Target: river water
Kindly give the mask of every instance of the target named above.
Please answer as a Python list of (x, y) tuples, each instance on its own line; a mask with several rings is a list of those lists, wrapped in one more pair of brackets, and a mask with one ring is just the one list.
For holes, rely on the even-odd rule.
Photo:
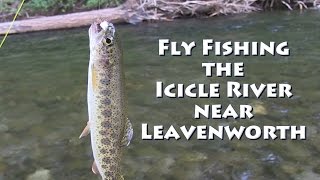
[[(199, 19), (177, 20), (173, 22), (143, 23), (136, 26), (130, 25), (117, 25), (123, 46), (126, 81), (126, 90), (128, 98), (128, 113), (134, 127), (134, 138), (123, 157), (123, 171), (126, 179), (150, 179), (154, 180), (171, 179), (199, 179), (203, 180), (210, 179), (242, 180), (255, 179), (292, 179), (311, 180), (320, 179), (320, 161), (319, 157), (320, 147), (319, 125), (320, 117), (320, 50), (320, 15), (319, 11), (300, 12), (282, 12), (256, 13), (232, 16), (225, 16), (208, 19)], [(91, 171), (92, 158), (89, 138), (77, 139), (87, 120), (86, 94), (87, 68), (89, 55), (87, 29), (78, 29), (33, 33), (18, 35), (10, 35), (1, 49), (0, 82), (0, 180), (33, 179), (52, 179), (79, 180), (98, 179)], [(163, 124), (166, 129), (172, 124), (176, 126), (191, 125), (228, 125), (232, 126), (267, 125), (307, 125), (307, 140), (277, 140), (273, 141), (257, 140), (215, 140), (201, 141), (195, 140), (145, 141), (141, 140), (141, 123), (147, 123), (151, 126)], [(270, 99), (265, 98), (233, 99), (224, 98), (218, 99), (173, 99), (167, 98), (159, 99), (155, 97), (156, 80), (168, 83), (219, 83), (224, 84), (231, 79), (244, 83), (290, 83), (293, 87), (294, 98)], [(272, 56), (256, 57), (202, 57), (201, 47), (196, 50), (192, 57), (166, 56), (158, 56), (158, 38), (169, 38), (176, 41), (193, 41), (200, 42), (207, 37), (220, 41), (274, 41), (279, 42), (288, 41), (291, 53), (289, 57)], [(194, 104), (232, 104), (236, 106), (240, 104), (253, 104), (258, 111), (252, 120), (193, 120)], [(225, 62), (244, 62), (246, 78), (206, 78), (201, 63), (206, 61)], [(221, 92), (221, 96), (225, 98), (225, 92)]]

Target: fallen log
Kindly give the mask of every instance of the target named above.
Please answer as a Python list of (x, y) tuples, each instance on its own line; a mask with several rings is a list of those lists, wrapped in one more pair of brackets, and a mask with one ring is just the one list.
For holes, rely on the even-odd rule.
[[(69, 14), (37, 18), (33, 19), (28, 19), (15, 21), (9, 33), (10, 34), (29, 32), (38, 31), (58, 29), (69, 28), (81, 27), (89, 25), (96, 19), (101, 18), (109, 21), (113, 23), (119, 23), (126, 22), (126, 10), (118, 7), (117, 8), (113, 8), (97, 10)], [(11, 22), (4, 23), (0, 23), (0, 35), (4, 35), (10, 27)]]
[[(10, 34), (38, 31), (71, 28), (86, 26), (90, 25), (95, 20), (100, 18), (115, 23), (120, 23), (127, 22), (133, 24), (143, 21), (166, 20), (170, 20), (181, 17), (210, 17), (222, 14), (224, 15), (228, 14), (245, 13), (261, 10), (268, 7), (272, 8), (274, 6), (274, 2), (277, 2), (278, 6), (285, 6), (291, 10), (298, 8), (301, 10), (306, 9), (309, 7), (319, 7), (318, 0), (306, 0), (309, 2), (303, 2), (299, 0), (247, 0), (241, 1), (219, 0), (189, 0), (185, 1), (177, 0), (127, 0), (124, 4), (118, 7), (91, 11), (45, 17), (15, 21), (9, 33)], [(10, 27), (11, 22), (4, 23), (0, 23), (0, 35), (4, 35)]]

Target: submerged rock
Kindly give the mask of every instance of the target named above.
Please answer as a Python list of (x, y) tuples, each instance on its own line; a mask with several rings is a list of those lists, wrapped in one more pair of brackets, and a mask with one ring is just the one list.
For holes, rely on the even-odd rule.
[(203, 161), (207, 159), (207, 155), (203, 153), (199, 152), (195, 152), (193, 153), (189, 153), (185, 155), (184, 160), (188, 162), (196, 162)]
[(171, 157), (167, 157), (165, 158), (160, 161), (161, 165), (159, 163), (160, 169), (160, 171), (164, 174), (169, 174), (171, 169), (170, 168), (175, 162), (175, 160)]
[(300, 166), (293, 163), (285, 163), (287, 164), (282, 164), (280, 167), (281, 170), (285, 173), (293, 175), (294, 174), (300, 174), (303, 170), (301, 166), (300, 168)]
[(308, 170), (305, 171), (295, 177), (295, 180), (316, 180), (320, 179), (320, 175), (315, 173), (308, 169)]
[(7, 132), (9, 130), (8, 126), (4, 124), (0, 124), (0, 133)]
[(273, 164), (277, 164), (280, 163), (281, 159), (280, 157), (272, 153), (270, 155), (269, 153), (266, 157), (262, 158), (262, 161)]
[(265, 107), (263, 102), (259, 101), (254, 101), (252, 104), (252, 108), (254, 109), (254, 113), (257, 114), (262, 115), (266, 115), (267, 113), (267, 111)]
[(312, 168), (312, 171), (315, 173), (320, 174), (320, 164), (317, 164), (316, 166)]
[(46, 169), (40, 169), (36, 170), (33, 174), (27, 175), (29, 176), (25, 179), (28, 180), (49, 180), (51, 179), (50, 170)]
[(251, 175), (251, 172), (249, 171), (244, 171), (246, 172), (242, 172), (240, 178), (241, 176), (241, 180), (246, 180), (250, 179)]

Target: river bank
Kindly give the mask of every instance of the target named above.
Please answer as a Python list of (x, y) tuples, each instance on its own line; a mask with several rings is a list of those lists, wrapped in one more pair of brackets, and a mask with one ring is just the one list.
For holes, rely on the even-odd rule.
[[(36, 18), (28, 18), (24, 17), (24, 19), (15, 21), (8, 34), (23, 33), (37, 31), (50, 30), (68, 28), (73, 28), (86, 26), (92, 23), (95, 19), (99, 18), (107, 20), (113, 23), (128, 23), (135, 24), (144, 21), (155, 21), (164, 20), (169, 21), (176, 18), (195, 17), (212, 17), (212, 16), (253, 12), (271, 8), (284, 8), (288, 10), (298, 9), (303, 10), (309, 7), (316, 7), (320, 4), (317, 0), (304, 2), (300, 1), (261, 0), (254, 0), (236, 1), (232, 2), (225, 0), (211, 0), (207, 1), (203, 0), (191, 1), (144, 0), (144, 1), (129, 0), (117, 7), (66, 14), (60, 15), (48, 16)], [(4, 35), (9, 29), (11, 22), (0, 23), (0, 35)]]

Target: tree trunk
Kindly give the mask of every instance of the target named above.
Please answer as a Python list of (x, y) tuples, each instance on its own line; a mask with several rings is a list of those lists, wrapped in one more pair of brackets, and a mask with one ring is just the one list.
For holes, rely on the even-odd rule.
[[(9, 33), (9, 34), (29, 32), (36, 31), (48, 30), (57, 29), (70, 28), (86, 26), (90, 25), (95, 20), (100, 18), (114, 23), (126, 22), (126, 13), (127, 11), (119, 7), (115, 8), (105, 9), (99, 10), (95, 10), (86, 12), (74, 13), (70, 14), (53, 16), (30, 19), (15, 21)], [(0, 35), (4, 35), (9, 28), (11, 22), (4, 23), (0, 23)]]

